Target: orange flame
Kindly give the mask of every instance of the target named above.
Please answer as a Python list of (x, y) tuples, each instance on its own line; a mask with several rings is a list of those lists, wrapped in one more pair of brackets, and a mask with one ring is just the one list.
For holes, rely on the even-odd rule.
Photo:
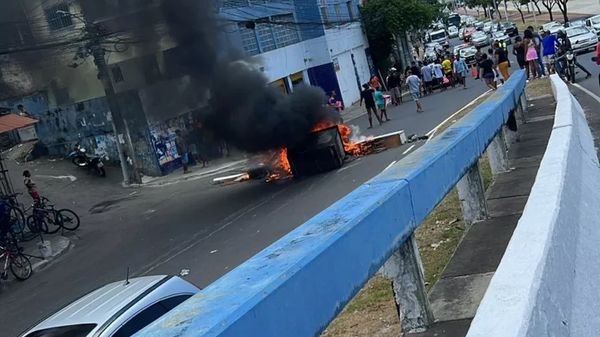
[[(343, 142), (345, 152), (352, 155), (357, 156), (362, 154), (362, 149), (360, 145), (352, 142), (350, 139), (352, 133), (352, 129), (346, 124), (341, 123), (337, 125), (337, 126)], [(337, 124), (332, 121), (321, 121), (314, 126), (311, 132), (316, 132), (328, 128), (335, 126)]]
[(274, 169), (274, 171), (270, 173), (267, 178), (267, 182), (287, 178), (292, 176), (292, 169), (287, 156), (288, 152), (287, 148), (284, 147), (276, 152), (273, 157), (271, 165)]

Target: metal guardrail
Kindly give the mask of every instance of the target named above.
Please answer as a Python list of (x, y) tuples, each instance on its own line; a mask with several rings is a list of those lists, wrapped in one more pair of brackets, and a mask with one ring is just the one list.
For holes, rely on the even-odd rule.
[(493, 277), (474, 318), (467, 337), (575, 336), (598, 336), (600, 325), (597, 315), (600, 305), (600, 286), (597, 279), (600, 275), (600, 250), (597, 245), (600, 240), (600, 210), (597, 206), (600, 202), (600, 167), (593, 138), (583, 110), (566, 85), (557, 75), (552, 75), (551, 79), (557, 104), (553, 129), (533, 187), (524, 210), (501, 262)]
[(218, 280), (136, 335), (150, 337), (250, 336), (271, 337), (302, 337), (318, 335), (365, 283), (388, 260), (398, 262), (397, 273), (408, 273), (411, 284), (406, 290), (406, 299), (396, 297), (401, 303), (403, 329), (416, 328), (429, 322), (431, 316), (427, 307), (418, 255), (412, 234), (419, 224), (458, 182), (466, 220), (474, 220), (481, 212), (476, 200), (483, 192), (477, 164), (479, 159), (489, 146), (495, 148), (496, 157), (501, 158), (506, 156), (503, 126), (512, 110), (522, 111), (526, 78), (524, 71), (516, 71), (509, 80), (486, 100), (458, 122), (381, 174), (375, 177)]

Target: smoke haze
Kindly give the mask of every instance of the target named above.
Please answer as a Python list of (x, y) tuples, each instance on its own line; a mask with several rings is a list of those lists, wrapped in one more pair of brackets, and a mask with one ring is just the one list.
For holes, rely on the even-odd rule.
[(163, 14), (171, 35), (185, 52), (180, 59), (180, 66), (197, 81), (199, 94), (206, 88), (210, 91), (209, 107), (201, 118), (204, 127), (212, 131), (219, 137), (242, 150), (254, 152), (296, 144), (303, 141), (317, 122), (327, 118), (323, 103), (325, 95), (321, 89), (313, 87), (296, 87), (293, 94), (287, 95), (277, 88), (270, 87), (266, 78), (249, 60), (241, 58), (236, 52), (228, 50), (228, 46), (220, 43), (219, 31), (213, 8), (207, 6), (205, 1), (185, 0), (164, 0), (162, 6)]

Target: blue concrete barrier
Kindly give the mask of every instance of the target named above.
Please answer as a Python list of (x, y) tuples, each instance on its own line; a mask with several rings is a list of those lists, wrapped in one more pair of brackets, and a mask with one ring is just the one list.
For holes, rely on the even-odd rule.
[(156, 337), (206, 337), (210, 336), (231, 337), (302, 337), (318, 335), (365, 283), (404, 242), (413, 232), (417, 226), (477, 160), (500, 129), (521, 95), (525, 84), (525, 72), (518, 71), (484, 103), (475, 108), (470, 114), (410, 155), (378, 176), (369, 181), (224, 276), (162, 318), (140, 332), (135, 336)]

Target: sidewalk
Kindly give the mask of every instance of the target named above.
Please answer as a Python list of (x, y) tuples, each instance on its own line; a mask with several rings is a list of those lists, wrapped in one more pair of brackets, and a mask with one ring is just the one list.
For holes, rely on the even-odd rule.
[(510, 171), (496, 176), (493, 185), (486, 191), (489, 219), (475, 223), (470, 227), (438, 281), (430, 291), (429, 298), (436, 322), (425, 332), (409, 335), (417, 337), (431, 337), (435, 336), (464, 337), (494, 273), (500, 262), (523, 210), (534, 181), (553, 126), (555, 105), (554, 99), (542, 98), (529, 102), (530, 106), (527, 115), (528, 123), (519, 126), (520, 142), (513, 143), (509, 151)]

